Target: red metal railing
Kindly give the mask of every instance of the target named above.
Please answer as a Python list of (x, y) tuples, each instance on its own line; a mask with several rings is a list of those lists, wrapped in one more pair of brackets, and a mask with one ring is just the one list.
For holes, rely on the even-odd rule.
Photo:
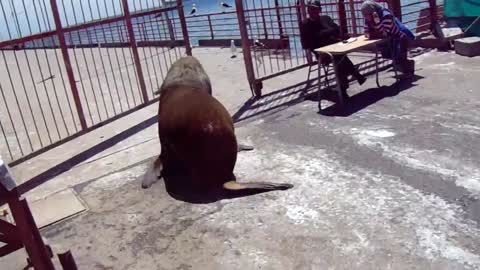
[[(300, 22), (306, 19), (305, 5), (307, 1), (303, 0), (280, 0), (270, 1), (236, 0), (243, 49), (247, 75), (252, 89), (257, 95), (261, 95), (262, 81), (308, 66), (312, 64), (310, 55), (303, 50), (300, 43), (299, 28)], [(416, 33), (428, 30), (432, 24), (437, 20), (437, 16), (430, 16), (430, 14), (437, 14), (436, 1), (432, 0), (422, 0), (414, 1), (387, 0), (379, 2), (390, 10)], [(340, 28), (342, 36), (357, 36), (363, 34), (364, 20), (359, 8), (363, 1), (357, 0), (322, 0), (322, 13), (333, 18)], [(261, 47), (252, 45), (252, 40), (273, 39), (273, 46)]]
[(15, 164), (149, 104), (155, 100), (153, 93), (160, 85), (170, 65), (183, 54), (191, 54), (181, 0), (171, 7), (161, 8), (158, 1), (96, 0), (79, 1), (67, 0), (20, 0), (13, 5), (7, 5), (5, 1), (0, 2), (0, 26), (6, 35), (0, 43), (0, 75), (0, 154)]

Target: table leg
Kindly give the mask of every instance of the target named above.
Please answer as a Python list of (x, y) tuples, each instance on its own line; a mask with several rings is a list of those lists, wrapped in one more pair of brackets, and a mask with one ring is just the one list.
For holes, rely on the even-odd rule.
[[(322, 109), (321, 104), (323, 97), (322, 84), (321, 67), (321, 62), (319, 58), (318, 61), (318, 91), (317, 95), (318, 101), (318, 105), (319, 113)], [(327, 80), (329, 79), (327, 78), (326, 78)]]
[(381, 86), (379, 80), (379, 66), (378, 68), (379, 62), (378, 60), (379, 56), (379, 51), (378, 46), (375, 51), (375, 65), (376, 81), (377, 87), (380, 88)]
[(328, 55), (329, 55), (334, 68), (334, 72), (336, 81), (336, 89), (339, 99), (339, 104), (342, 109), (344, 106), (344, 99), (341, 88), (341, 82), (340, 80), (338, 66), (332, 54), (328, 53)]

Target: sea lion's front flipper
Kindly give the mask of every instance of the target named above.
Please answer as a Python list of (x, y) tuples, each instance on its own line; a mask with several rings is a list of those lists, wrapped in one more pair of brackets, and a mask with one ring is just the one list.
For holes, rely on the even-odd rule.
[(254, 147), (253, 146), (239, 143), (238, 146), (238, 152), (245, 151), (250, 151), (254, 150)]
[(148, 168), (144, 175), (142, 182), (142, 188), (146, 189), (151, 187), (157, 181), (162, 178), (162, 175), (163, 165), (159, 156)]

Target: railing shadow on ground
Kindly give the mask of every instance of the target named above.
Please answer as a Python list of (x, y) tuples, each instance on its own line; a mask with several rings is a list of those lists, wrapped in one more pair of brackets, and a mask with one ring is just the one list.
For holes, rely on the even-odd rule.
[[(76, 166), (102, 152), (109, 149), (115, 145), (144, 130), (157, 123), (157, 115), (150, 118), (109, 138), (70, 158), (54, 166), (35, 176), (17, 187), (18, 191), (23, 194), (70, 170)], [(144, 162), (151, 157), (144, 159)]]
[[(234, 122), (237, 123), (259, 116), (280, 111), (288, 107), (304, 102), (306, 100), (312, 100), (316, 101), (316, 94), (318, 90), (318, 77), (308, 80), (265, 94), (261, 97), (253, 97), (246, 101), (242, 107), (233, 115)], [(393, 96), (396, 88), (402, 92), (413, 86), (413, 82), (418, 81), (424, 77), (416, 75), (410, 82), (406, 81), (402, 81), (387, 87), (368, 89), (357, 95), (352, 98), (352, 106), (343, 113), (340, 113), (338, 106), (328, 109), (325, 115), (340, 116), (348, 116), (361, 110), (371, 105), (388, 96)], [(360, 70), (364, 72), (365, 75), (370, 76), (375, 74), (375, 59), (358, 64)], [(379, 72), (393, 72), (392, 67), (389, 60), (380, 59)], [(409, 53), (412, 58), (418, 56), (433, 50), (426, 48), (417, 48)], [(328, 74), (327, 78), (331, 87), (335, 84), (332, 69)], [(304, 72), (308, 72), (306, 68)]]
[[(398, 81), (388, 86), (383, 86), (379, 88), (371, 88), (363, 91), (351, 97), (346, 104), (344, 108), (342, 108), (336, 103), (333, 105), (322, 110), (319, 114), (326, 116), (348, 117), (372, 105), (385, 98), (393, 97), (416, 86), (415, 82), (424, 78), (424, 77), (416, 75), (411, 79)], [(336, 96), (331, 97), (327, 97), (326, 100), (335, 101)], [(311, 99), (317, 102), (319, 100)]]
[[(260, 98), (256, 97), (251, 98), (245, 102), (243, 106), (233, 115), (233, 120), (237, 123), (262, 115), (269, 113), (274, 113), (303, 102), (306, 100), (311, 100), (316, 101), (316, 97), (318, 92), (318, 76), (308, 81), (304, 81), (300, 83), (280, 89), (264, 95)], [(331, 88), (335, 86), (334, 78), (332, 73), (328, 73), (327, 77)], [(381, 68), (380, 70), (386, 70), (390, 66), (386, 66)], [(373, 74), (373, 71), (369, 71), (364, 74), (369, 75)], [(326, 89), (322, 88), (322, 91), (327, 89)]]

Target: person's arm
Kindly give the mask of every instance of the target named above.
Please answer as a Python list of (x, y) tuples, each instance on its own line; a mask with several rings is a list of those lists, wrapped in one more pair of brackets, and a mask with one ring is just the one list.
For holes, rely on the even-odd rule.
[(402, 37), (405, 35), (403, 34), (395, 23), (395, 19), (392, 14), (388, 14), (381, 18), (381, 20), (382, 28), (381, 26), (382, 31), (385, 36), (393, 36), (398, 34)]
[(364, 34), (368, 40), (368, 38), (370, 38), (371, 33), (370, 26), (369, 26), (367, 21), (365, 19), (364, 24)]

